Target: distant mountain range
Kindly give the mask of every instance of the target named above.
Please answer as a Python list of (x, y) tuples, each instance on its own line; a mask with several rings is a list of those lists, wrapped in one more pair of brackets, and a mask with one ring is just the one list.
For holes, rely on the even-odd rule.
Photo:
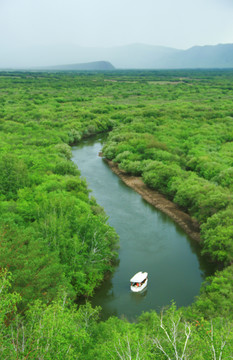
[[(33, 47), (27, 48), (19, 48), (11, 52), (1, 49), (0, 62), (0, 68), (19, 68), (23, 69), (43, 67), (47, 69), (62, 70), (96, 70), (96, 65), (99, 70), (105, 70), (106, 66), (110, 70), (114, 68), (121, 69), (167, 69), (190, 68), (233, 68), (233, 44), (222, 44), (211, 46), (196, 46), (186, 50), (180, 50), (167, 47), (146, 45), (142, 44), (133, 44), (125, 46), (108, 48), (87, 48), (74, 45)], [(62, 65), (64, 64), (72, 64), (70, 65)]]

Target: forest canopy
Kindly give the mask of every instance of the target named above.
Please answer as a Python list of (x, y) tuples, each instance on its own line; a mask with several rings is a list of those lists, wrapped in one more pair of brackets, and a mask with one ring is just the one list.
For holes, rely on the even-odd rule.
[[(233, 70), (177, 70), (173, 71), (139, 71), (43, 73), (35, 72), (0, 72), (0, 255), (1, 283), (0, 288), (1, 358), (8, 359), (94, 359), (153, 359), (229, 359), (233, 352), (232, 330), (233, 322), (233, 198), (233, 109)], [(102, 133), (110, 133), (102, 151), (104, 156), (118, 164), (119, 168), (129, 174), (141, 176), (146, 185), (162, 193), (198, 221), (201, 231), (201, 251), (223, 268), (203, 284), (200, 294), (190, 307), (179, 309), (173, 304), (160, 315), (153, 311), (141, 315), (135, 324), (113, 317), (104, 322), (98, 320), (102, 310), (97, 308), (93, 309), (89, 303), (81, 305), (78, 299), (93, 296), (95, 290), (102, 282), (106, 273), (114, 271), (114, 264), (117, 258), (118, 237), (114, 229), (109, 226), (105, 212), (96, 202), (77, 168), (71, 160), (71, 147), (85, 138)]]

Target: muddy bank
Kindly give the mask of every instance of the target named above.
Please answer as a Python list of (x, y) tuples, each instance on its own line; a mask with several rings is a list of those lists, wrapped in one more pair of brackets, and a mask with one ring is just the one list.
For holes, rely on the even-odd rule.
[(200, 242), (200, 235), (199, 226), (197, 222), (192, 219), (189, 215), (180, 210), (178, 206), (172, 202), (168, 200), (162, 195), (156, 191), (149, 188), (145, 185), (140, 177), (128, 175), (123, 171), (120, 170), (116, 164), (109, 160), (105, 159), (112, 171), (118, 175), (123, 181), (127, 185), (133, 189), (142, 196), (145, 200), (156, 208), (168, 215), (171, 218), (193, 239)]

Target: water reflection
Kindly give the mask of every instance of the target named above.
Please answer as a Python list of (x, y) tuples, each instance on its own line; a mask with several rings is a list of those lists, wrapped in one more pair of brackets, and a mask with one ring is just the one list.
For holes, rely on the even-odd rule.
[(146, 288), (142, 290), (142, 291), (138, 293), (134, 292), (131, 292), (130, 295), (132, 302), (134, 302), (136, 304), (140, 304), (144, 299), (147, 296), (148, 288), (147, 286)]

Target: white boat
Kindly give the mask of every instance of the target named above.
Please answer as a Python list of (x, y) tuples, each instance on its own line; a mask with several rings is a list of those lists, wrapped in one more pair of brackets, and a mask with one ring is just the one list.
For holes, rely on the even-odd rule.
[(146, 288), (148, 281), (148, 273), (146, 272), (141, 272), (141, 271), (137, 273), (130, 279), (131, 287), (131, 291), (135, 292), (139, 292)]

